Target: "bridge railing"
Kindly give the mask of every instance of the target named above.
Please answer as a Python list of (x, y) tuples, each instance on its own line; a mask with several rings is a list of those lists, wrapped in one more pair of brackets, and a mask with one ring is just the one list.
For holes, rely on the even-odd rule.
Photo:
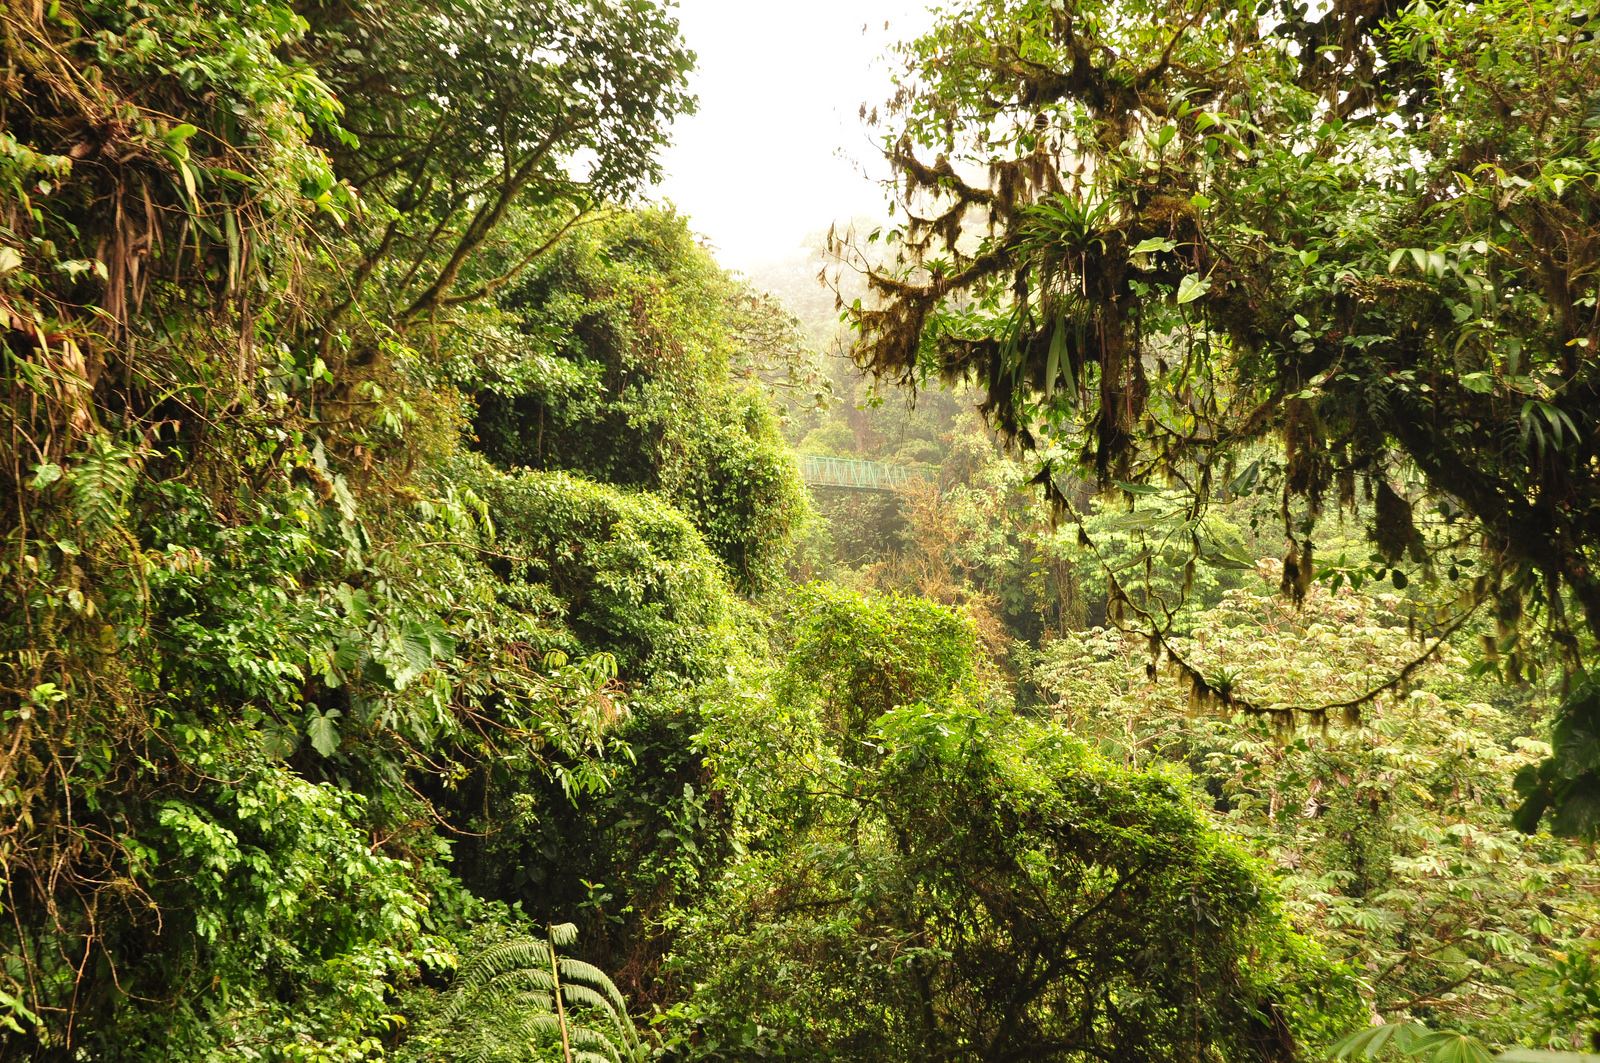
[(825, 456), (805, 455), (800, 460), (802, 479), (811, 486), (830, 487), (864, 490), (890, 490), (908, 481), (927, 478), (930, 470), (922, 466), (898, 464), (861, 459)]

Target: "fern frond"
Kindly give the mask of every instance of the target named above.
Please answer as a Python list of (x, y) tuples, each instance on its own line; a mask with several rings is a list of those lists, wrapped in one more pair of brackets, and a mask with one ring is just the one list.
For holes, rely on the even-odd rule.
[[(540, 1058), (565, 1040), (574, 1059), (600, 1063), (629, 1063), (646, 1057), (621, 992), (602, 970), (591, 964), (555, 953), (576, 940), (576, 929), (571, 923), (550, 927), (548, 940), (526, 937), (501, 942), (487, 948), (462, 967), (438, 1021), (449, 1029), (460, 1029), (463, 1036), (453, 1041), (461, 1056), (482, 1063)], [(556, 996), (558, 983), (566, 1014), (559, 1013)]]
[(491, 946), (472, 960), (458, 975), (458, 985), (470, 988), (504, 971), (548, 966), (550, 962), (550, 949), (546, 943), (536, 938), (518, 938)]
[(551, 956), (549, 946), (535, 938), (519, 938), (492, 946), (477, 956), (459, 972), (454, 992), (442, 1015), (446, 1022), (454, 1021), (473, 998), (494, 982), (514, 973), (522, 975), (531, 985), (542, 972), (545, 981), (541, 988), (554, 989), (548, 972)]
[(137, 454), (133, 449), (114, 443), (104, 436), (93, 436), (69, 472), (74, 512), (89, 540), (102, 535), (127, 518), (127, 506), (138, 476)]
[(534, 1014), (526, 1016), (528, 1029), (535, 1031), (549, 1038), (559, 1039), (561, 1024), (559, 1019), (553, 1012)]
[(555, 987), (555, 980), (548, 969), (534, 967), (519, 969), (498, 973), (486, 982), (466, 991), (470, 993), (500, 995), (510, 992), (523, 991), (534, 991), (547, 995), (553, 992)]
[(615, 1011), (605, 997), (590, 987), (574, 983), (567, 983), (562, 986), (563, 997), (568, 1006), (576, 1009), (586, 1008), (605, 1016), (620, 1032), (623, 1028), (624, 1022), (619, 1013)]
[(624, 1057), (622, 1051), (605, 1035), (589, 1027), (569, 1028), (569, 1042), (575, 1054), (580, 1052), (605, 1059), (610, 1063), (623, 1063)]
[(619, 1032), (633, 1045), (637, 1044), (637, 1036), (628, 1014), (627, 1004), (620, 992), (605, 973), (591, 964), (568, 957), (559, 957), (559, 969), (567, 992), (565, 998), (569, 1003), (583, 1004), (604, 1012)]
[(604, 994), (613, 1007), (620, 1011), (626, 1012), (626, 1004), (620, 993), (605, 973), (593, 965), (583, 961), (564, 956), (559, 958), (559, 968), (563, 981), (586, 984)]

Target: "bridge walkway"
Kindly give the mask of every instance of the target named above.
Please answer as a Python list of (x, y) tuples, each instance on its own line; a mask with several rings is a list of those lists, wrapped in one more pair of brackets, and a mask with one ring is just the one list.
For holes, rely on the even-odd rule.
[(863, 459), (806, 455), (800, 459), (802, 477), (809, 486), (864, 490), (889, 491), (909, 481), (926, 479), (931, 470), (922, 466), (897, 464)]

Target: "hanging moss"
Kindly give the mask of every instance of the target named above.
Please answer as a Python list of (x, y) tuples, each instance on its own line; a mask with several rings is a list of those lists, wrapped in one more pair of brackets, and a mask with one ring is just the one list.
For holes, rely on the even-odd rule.
[(1399, 561), (1419, 545), (1420, 535), (1414, 524), (1412, 504), (1392, 488), (1386, 477), (1376, 477), (1374, 488), (1375, 515), (1372, 534), (1379, 553), (1391, 564)]

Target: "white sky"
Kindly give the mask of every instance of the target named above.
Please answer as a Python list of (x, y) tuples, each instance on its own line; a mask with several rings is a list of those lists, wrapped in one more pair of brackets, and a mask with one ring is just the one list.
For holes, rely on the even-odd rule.
[(886, 212), (882, 190), (861, 169), (882, 173), (873, 139), (858, 117), (860, 105), (881, 103), (888, 93), (888, 71), (881, 57), (889, 43), (916, 35), (929, 24), (925, 0), (680, 0), (678, 11), (685, 39), (699, 59), (690, 85), (699, 97), (699, 111), (675, 124), (673, 145), (663, 156), (665, 178), (654, 192), (688, 214), (692, 227), (707, 238), (724, 266), (742, 270), (790, 256), (808, 234), (857, 215), (881, 216)]

